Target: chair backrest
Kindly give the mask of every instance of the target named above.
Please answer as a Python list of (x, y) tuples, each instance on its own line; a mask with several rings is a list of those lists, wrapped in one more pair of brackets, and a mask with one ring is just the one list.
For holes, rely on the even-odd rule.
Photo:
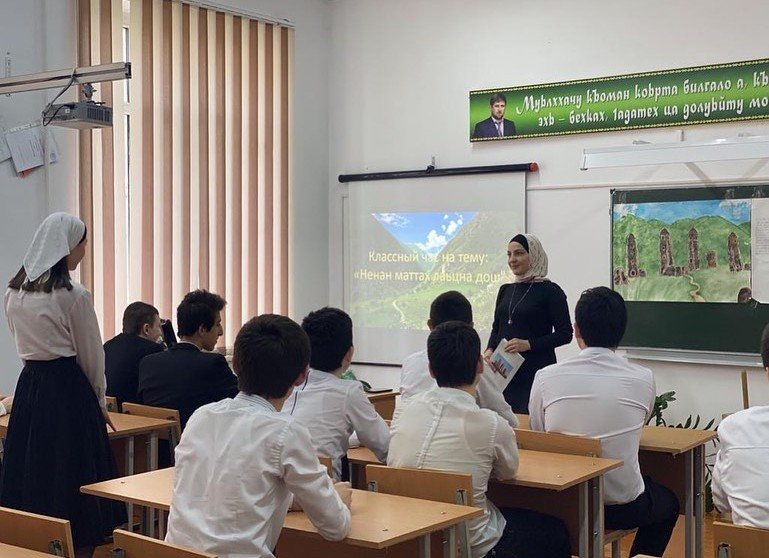
[(328, 475), (333, 478), (333, 470), (332, 459), (327, 456), (318, 454), (318, 458), (320, 462), (327, 470)]
[(70, 523), (66, 520), (0, 507), (0, 542), (44, 553), (73, 558), (75, 555)]
[(366, 477), (370, 490), (391, 494), (453, 504), (472, 505), (472, 476), (467, 473), (458, 473), (434, 470), (389, 467), (371, 464), (366, 466)]
[(125, 558), (217, 558), (215, 555), (203, 552), (199, 552), (181, 547), (156, 539), (118, 529), (113, 532), (114, 538), (114, 545), (116, 549), (123, 549)]
[(517, 442), (520, 449), (557, 453), (595, 457), (601, 457), (601, 443), (599, 439), (581, 436), (567, 435), (558, 433), (544, 432), (521, 429), (515, 429)]
[(107, 411), (112, 412), (120, 412), (119, 409), (117, 398), (112, 396), (106, 396), (106, 405)]
[(722, 545), (724, 558), (753, 558), (766, 555), (766, 550), (769, 546), (769, 530), (735, 525), (728, 522), (714, 521), (713, 526), (714, 557), (721, 558), (718, 547)]
[(158, 436), (161, 439), (170, 439), (172, 451), (179, 440), (181, 435), (181, 427), (179, 411), (175, 409), (151, 406), (133, 403), (124, 402), (122, 406), (122, 413), (138, 416), (161, 419), (170, 420), (175, 422), (172, 437), (161, 432)]

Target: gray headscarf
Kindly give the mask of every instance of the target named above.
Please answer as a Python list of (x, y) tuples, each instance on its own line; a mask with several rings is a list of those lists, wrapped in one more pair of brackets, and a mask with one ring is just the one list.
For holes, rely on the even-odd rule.
[(534, 234), (520, 234), (513, 238), (510, 242), (518, 242), (526, 249), (529, 255), (530, 265), (528, 272), (523, 276), (519, 276), (515, 275), (515, 282), (536, 282), (549, 281), (546, 277), (548, 272), (548, 259), (540, 241)]

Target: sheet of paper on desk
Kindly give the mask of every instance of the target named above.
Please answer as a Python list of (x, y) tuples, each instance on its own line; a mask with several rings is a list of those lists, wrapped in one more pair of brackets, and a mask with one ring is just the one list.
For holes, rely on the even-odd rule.
[[(21, 173), (28, 170), (44, 165), (45, 143), (45, 137), (46, 131), (40, 122), (37, 122), (17, 127), (10, 130), (4, 135), (17, 173)], [(52, 143), (50, 144), (50, 162), (53, 163), (57, 161), (57, 155)]]

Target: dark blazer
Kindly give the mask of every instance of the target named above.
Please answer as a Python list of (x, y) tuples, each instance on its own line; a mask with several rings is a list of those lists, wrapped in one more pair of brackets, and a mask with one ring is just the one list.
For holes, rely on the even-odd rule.
[(171, 408), (179, 410), (182, 428), (195, 410), (204, 405), (238, 395), (237, 380), (222, 354), (203, 352), (195, 345), (188, 343), (180, 343), (163, 352), (145, 357), (140, 364), (138, 396), (143, 404)]
[[(491, 138), (498, 137), (497, 129), (491, 117), (477, 123), (474, 129), (473, 138)], [(515, 129), (515, 125), (511, 120), (503, 119), (503, 125), (504, 137), (514, 136), (516, 132)]]
[(117, 398), (120, 405), (124, 402), (139, 403), (138, 394), (139, 362), (146, 356), (163, 351), (164, 347), (160, 344), (134, 334), (121, 333), (104, 344), (105, 358), (105, 371), (107, 383), (106, 394)]

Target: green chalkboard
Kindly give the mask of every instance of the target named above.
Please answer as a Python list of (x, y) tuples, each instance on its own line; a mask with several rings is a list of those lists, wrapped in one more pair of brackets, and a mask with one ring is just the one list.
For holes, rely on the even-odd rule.
[(758, 354), (761, 332), (769, 320), (769, 301), (759, 302), (752, 298), (752, 286), (769, 280), (769, 276), (759, 277), (753, 270), (751, 255), (751, 217), (755, 200), (769, 197), (769, 185), (732, 185), (715, 187), (659, 188), (612, 190), (612, 286), (626, 298), (628, 313), (628, 329), (621, 345), (627, 348), (651, 348)]

